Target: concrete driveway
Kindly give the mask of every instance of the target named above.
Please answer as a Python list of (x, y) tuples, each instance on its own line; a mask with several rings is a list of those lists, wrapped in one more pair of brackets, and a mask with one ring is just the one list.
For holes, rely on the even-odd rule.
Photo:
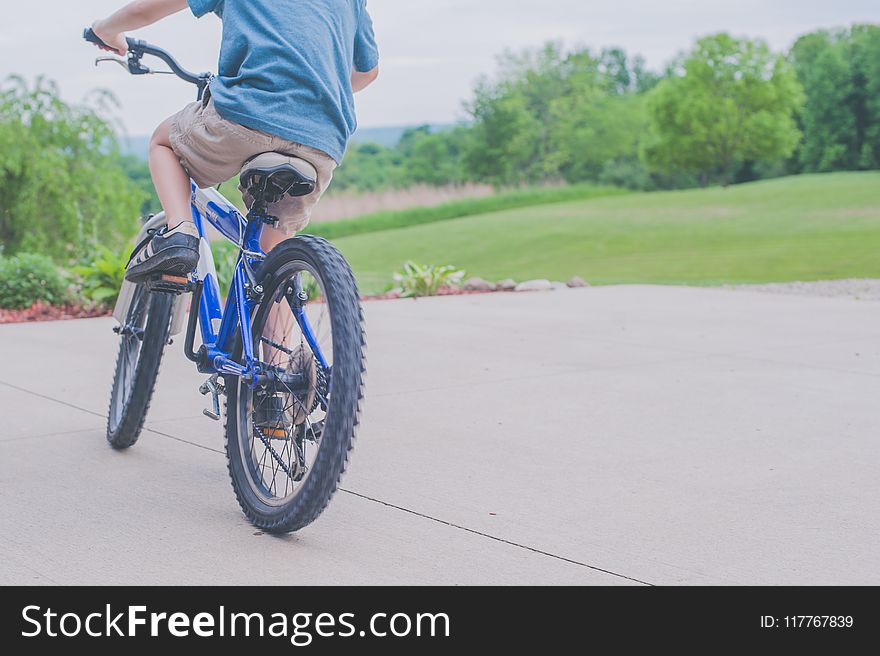
[(168, 352), (145, 435), (130, 453), (115, 453), (104, 443), (104, 417), (115, 350), (111, 319), (0, 327), (0, 584), (880, 584), (880, 303), (689, 288), (619, 287), (532, 294), (476, 296), (367, 304), (370, 368), (364, 425), (344, 487), (320, 521), (297, 536), (278, 538), (260, 534), (242, 518), (228, 482), (219, 425), (201, 416), (204, 400), (196, 391), (201, 380), (182, 357), (180, 341)]

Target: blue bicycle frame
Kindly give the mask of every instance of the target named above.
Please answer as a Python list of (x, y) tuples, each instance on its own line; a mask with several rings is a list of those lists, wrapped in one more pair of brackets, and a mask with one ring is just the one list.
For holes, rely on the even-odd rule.
[[(257, 306), (261, 292), (252, 273), (266, 257), (259, 243), (265, 223), (258, 219), (248, 220), (224, 197), (215, 189), (199, 189), (193, 184), (192, 205), (192, 217), (200, 236), (200, 259), (196, 283), (201, 289), (198, 299), (198, 312), (191, 314), (187, 340), (187, 356), (198, 364), (202, 373), (239, 376), (255, 387), (267, 372), (254, 355), (254, 345), (250, 329), (252, 316)], [(208, 237), (208, 223), (217, 229), (223, 236), (237, 245), (240, 250), (226, 304), (222, 306), (215, 264)], [(325, 370), (330, 369), (307, 317), (302, 303), (294, 293), (294, 298), (288, 300), (297, 322), (316, 359)], [(197, 320), (200, 328), (203, 346), (198, 354), (192, 353), (191, 342), (195, 333), (193, 322)], [(239, 333), (242, 341), (242, 363), (235, 362), (232, 358)]]

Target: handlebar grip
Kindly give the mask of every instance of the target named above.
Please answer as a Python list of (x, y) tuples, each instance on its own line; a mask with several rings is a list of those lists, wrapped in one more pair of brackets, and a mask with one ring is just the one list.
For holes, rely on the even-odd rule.
[[(83, 33), (83, 38), (87, 41), (103, 48), (117, 52), (115, 49), (108, 45), (96, 35), (92, 28), (86, 28)], [(128, 37), (126, 39), (129, 48), (132, 49), (142, 48), (148, 45), (144, 41)]]
[(84, 30), (83, 34), (83, 38), (87, 41), (96, 45), (112, 50), (112, 48), (100, 39), (95, 33), (93, 29), (90, 27)]

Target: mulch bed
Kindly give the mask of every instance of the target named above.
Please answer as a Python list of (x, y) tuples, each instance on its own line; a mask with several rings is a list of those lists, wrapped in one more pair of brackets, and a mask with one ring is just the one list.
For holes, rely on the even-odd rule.
[(54, 306), (38, 300), (29, 308), (22, 310), (12, 310), (0, 309), (0, 324), (29, 323), (36, 322), (55, 321), (90, 318), (110, 316), (111, 312), (103, 308), (92, 305), (72, 304), (60, 306)]

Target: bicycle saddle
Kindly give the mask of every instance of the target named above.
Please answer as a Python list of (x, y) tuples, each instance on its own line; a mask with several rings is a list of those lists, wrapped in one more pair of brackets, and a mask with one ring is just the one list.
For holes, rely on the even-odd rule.
[(297, 197), (309, 195), (315, 190), (317, 183), (317, 169), (307, 161), (280, 153), (271, 152), (259, 155), (247, 161), (240, 172), (240, 185), (242, 190), (251, 196), (254, 200), (269, 204), (278, 202), (286, 195)]

